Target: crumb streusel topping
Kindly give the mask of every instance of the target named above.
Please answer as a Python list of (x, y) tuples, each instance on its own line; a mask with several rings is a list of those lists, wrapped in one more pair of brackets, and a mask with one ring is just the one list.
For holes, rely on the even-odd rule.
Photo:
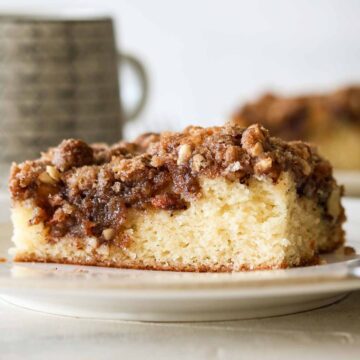
[(333, 93), (326, 95), (316, 95), (292, 97), (284, 97), (275, 95), (270, 93), (264, 95), (254, 102), (247, 103), (234, 114), (231, 122), (244, 126), (248, 126), (255, 123), (260, 123), (270, 130), (274, 134), (288, 140), (300, 139), (309, 139), (312, 130), (318, 123), (339, 121), (360, 124), (360, 86), (353, 86), (341, 89)]

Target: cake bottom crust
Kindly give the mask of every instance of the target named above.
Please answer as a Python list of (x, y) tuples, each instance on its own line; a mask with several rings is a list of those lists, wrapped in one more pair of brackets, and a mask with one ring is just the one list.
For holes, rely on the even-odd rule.
[[(56, 263), (71, 265), (98, 266), (114, 268), (141, 270), (166, 271), (183, 272), (218, 272), (251, 271), (268, 270), (285, 269), (290, 267), (294, 267), (284, 262), (277, 265), (264, 265), (255, 267), (243, 266), (235, 268), (230, 265), (215, 265), (211, 266), (203, 264), (200, 264), (196, 266), (183, 264), (174, 262), (165, 264), (160, 262), (154, 262), (151, 264), (145, 264), (140, 261), (126, 262), (119, 262), (103, 259), (97, 256), (93, 256), (91, 259), (84, 257), (79, 257), (76, 259), (56, 257), (50, 256), (44, 257), (40, 257), (34, 254), (20, 254), (15, 255), (17, 256), (13, 259), (18, 262)], [(311, 258), (302, 260), (296, 267), (316, 265), (320, 265), (320, 260), (319, 256), (315, 255)]]

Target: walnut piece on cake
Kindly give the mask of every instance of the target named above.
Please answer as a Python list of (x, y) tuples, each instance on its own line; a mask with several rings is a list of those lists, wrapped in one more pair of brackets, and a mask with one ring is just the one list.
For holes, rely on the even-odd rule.
[(270, 136), (267, 130), (257, 124), (244, 128), (231, 124), (221, 127), (189, 127), (178, 133), (144, 134), (132, 143), (121, 142), (110, 146), (103, 144), (90, 145), (80, 140), (66, 139), (57, 147), (49, 150), (36, 160), (13, 165), (9, 185), (12, 197), (12, 219), (14, 226), (13, 242), (15, 246), (12, 251), (17, 261), (53, 262), (143, 269), (189, 271), (234, 271), (291, 267), (314, 263), (319, 252), (334, 250), (345, 242), (342, 227), (345, 216), (340, 201), (342, 191), (334, 179), (329, 162), (320, 157), (311, 145), (301, 142), (287, 142)]
[(266, 94), (254, 102), (250, 102), (241, 107), (232, 117), (231, 122), (243, 126), (248, 126), (255, 123), (261, 124), (270, 130), (271, 134), (287, 140), (301, 140), (311, 142), (319, 146), (319, 152), (331, 161), (333, 166), (340, 169), (360, 169), (360, 86), (352, 86), (327, 94), (309, 94), (304, 96), (288, 97)]

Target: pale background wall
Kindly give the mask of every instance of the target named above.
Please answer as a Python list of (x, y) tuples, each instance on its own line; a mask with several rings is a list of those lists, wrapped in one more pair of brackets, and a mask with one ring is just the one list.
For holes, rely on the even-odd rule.
[[(150, 79), (150, 99), (145, 111), (135, 123), (128, 126), (126, 133), (129, 137), (142, 130), (156, 130), (166, 128), (178, 128), (191, 123), (207, 124), (220, 123), (236, 104), (266, 89), (290, 91), (322, 90), (349, 82), (360, 82), (360, 0), (257, 0), (247, 1), (225, 0), (144, 0), (60, 1), (32, 0), (18, 0), (6, 1), (0, 0), (0, 11), (39, 12), (71, 12), (91, 8), (92, 13), (112, 14), (117, 20), (118, 42), (123, 49), (140, 57), (147, 66)], [(134, 87), (127, 86), (124, 90), (129, 98), (133, 97)]]

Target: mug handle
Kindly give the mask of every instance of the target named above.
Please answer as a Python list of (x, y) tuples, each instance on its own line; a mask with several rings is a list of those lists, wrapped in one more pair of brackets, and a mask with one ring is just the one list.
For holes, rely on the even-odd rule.
[(139, 81), (141, 88), (136, 104), (132, 109), (127, 109), (126, 104), (122, 104), (123, 109), (125, 116), (126, 121), (131, 120), (137, 117), (138, 115), (143, 109), (147, 101), (148, 93), (148, 81), (146, 72), (144, 67), (138, 59), (131, 55), (122, 53), (118, 53), (118, 57), (119, 75), (121, 79), (121, 72), (123, 67), (128, 66), (135, 73)]

